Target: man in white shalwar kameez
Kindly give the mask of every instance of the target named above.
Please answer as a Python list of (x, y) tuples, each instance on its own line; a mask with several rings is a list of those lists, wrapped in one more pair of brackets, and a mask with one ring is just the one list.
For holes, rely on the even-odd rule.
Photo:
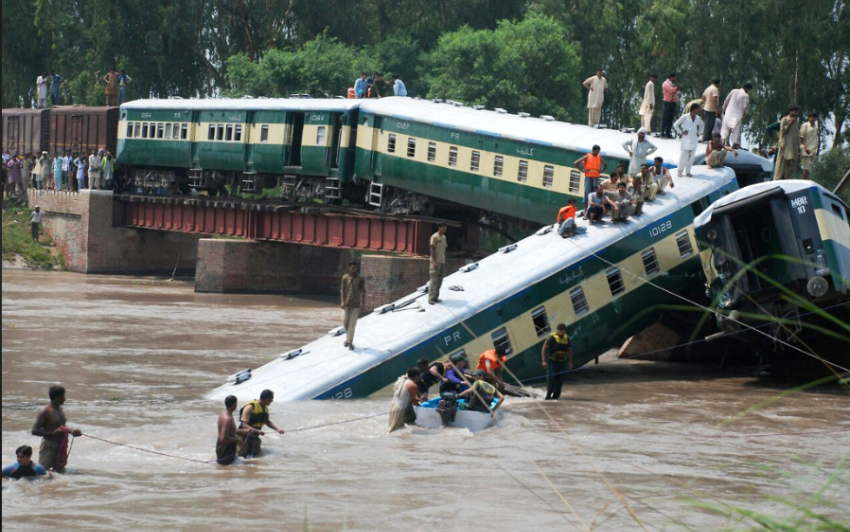
[(630, 162), (627, 173), (631, 176), (638, 174), (642, 163), (646, 162), (648, 156), (658, 150), (657, 147), (646, 138), (647, 130), (642, 127), (638, 130), (636, 138), (626, 141), (622, 146), (625, 151), (630, 155)]
[(723, 109), (724, 114), (721, 135), (726, 145), (730, 145), (734, 148), (740, 148), (740, 141), (742, 124), (747, 114), (750, 100), (748, 94), (752, 88), (751, 84), (747, 83), (742, 88), (731, 90), (724, 102)]
[(593, 126), (599, 123), (601, 119), (601, 111), (604, 100), (604, 91), (607, 90), (607, 81), (603, 76), (603, 72), (602, 68), (598, 68), (595, 75), (589, 78), (581, 84), (588, 89), (588, 125)]
[(639, 115), (641, 116), (641, 127), (646, 129), (647, 133), (651, 133), (651, 122), (653, 117), (655, 106), (655, 82), (657, 79), (657, 74), (653, 73), (645, 86), (643, 98), (639, 111)]
[(680, 156), (678, 165), (677, 174), (680, 177), (684, 175), (690, 178), (694, 158), (700, 137), (703, 131), (703, 121), (698, 115), (700, 108), (700, 103), (692, 103), (688, 113), (680, 117), (674, 124), (673, 128), (681, 138), (680, 151)]

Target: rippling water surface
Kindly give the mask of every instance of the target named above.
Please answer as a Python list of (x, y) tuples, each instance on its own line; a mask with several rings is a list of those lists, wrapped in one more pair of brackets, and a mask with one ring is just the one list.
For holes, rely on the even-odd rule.
[[(74, 442), (68, 473), (50, 482), (3, 482), (2, 525), (4, 530), (169, 530), (208, 531), (215, 527), (262, 530), (468, 530), (471, 524), (493, 530), (700, 530), (729, 526), (734, 523), (697, 505), (730, 503), (779, 515), (788, 514), (784, 501), (818, 490), (850, 450), (850, 395), (835, 387), (795, 394), (769, 404), (731, 424), (723, 425), (732, 415), (786, 391), (781, 385), (704, 367), (652, 362), (617, 361), (609, 357), (570, 376), (564, 397), (557, 404), (509, 399), (501, 426), (474, 435), (463, 430), (430, 430), (409, 428), (385, 437), (386, 416), (315, 429), (298, 429), (384, 413), (388, 408), (387, 398), (339, 402), (274, 403), (271, 418), (290, 432), (264, 438), (265, 456), (228, 467), (188, 462), (144, 453), (83, 437)], [(2, 462), (12, 463), (17, 445), (40, 443), (28, 433), (38, 408), (46, 402), (47, 387), (58, 382), (67, 387), (69, 424), (101, 438), (197, 460), (214, 459), (216, 406), (202, 396), (238, 369), (254, 367), (337, 326), (339, 311), (332, 300), (276, 296), (195, 295), (190, 284), (66, 274), (5, 271), (2, 282)], [(815, 510), (849, 521), (850, 495), (845, 467), (842, 487), (826, 493), (833, 504)]]

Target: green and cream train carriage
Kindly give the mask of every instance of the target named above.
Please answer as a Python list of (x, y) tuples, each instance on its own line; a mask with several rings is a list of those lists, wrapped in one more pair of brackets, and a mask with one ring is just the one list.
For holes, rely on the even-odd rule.
[(468, 265), (444, 279), (441, 304), (427, 305), (427, 286), (359, 320), (353, 352), (345, 348), (342, 327), (257, 369), (240, 371), (231, 381), (207, 395), (216, 401), (232, 393), (243, 399), (256, 398), (263, 389), (273, 389), (276, 400), (341, 399), (367, 396), (385, 388), (421, 357), (434, 361), (464, 351), (474, 366), (481, 352), (501, 344), (508, 351), (507, 367), (521, 379), (533, 379), (546, 373), (540, 363), (540, 348), (556, 324), (564, 321), (573, 340), (576, 367), (585, 364), (655, 321), (666, 306), (684, 304), (671, 293), (690, 294), (701, 289), (701, 265), (693, 228), (693, 219), (714, 201), (738, 188), (734, 173), (729, 169), (694, 168), (695, 177), (678, 180), (676, 188), (644, 207), (644, 213), (627, 223), (588, 226), (585, 233), (563, 240), (550, 226), (476, 263)]
[(274, 187), (279, 181), (291, 196), (302, 195), (339, 197), (344, 184), (353, 172), (357, 103), (349, 100), (330, 99), (170, 99), (133, 101), (121, 106), (118, 136), (117, 162), (130, 172), (129, 178), (140, 188), (177, 188), (183, 184), (215, 190), (227, 184), (240, 186), (244, 190), (256, 190), (265, 186)]
[[(753, 185), (737, 191), (715, 203), (694, 221), (700, 247), (708, 295), (719, 312), (718, 323), (725, 332), (738, 332), (743, 322), (752, 326), (769, 325), (769, 336), (797, 344), (816, 346), (826, 359), (839, 354), (850, 363), (850, 225), (850, 209), (839, 197), (813, 182), (802, 180), (784, 180)], [(764, 340), (763, 336), (747, 335), (754, 343)], [(831, 340), (839, 340), (837, 349), (826, 347)], [(816, 309), (823, 309), (833, 317), (828, 317)], [(775, 352), (773, 346), (762, 352)], [(777, 319), (784, 320), (782, 327)]]

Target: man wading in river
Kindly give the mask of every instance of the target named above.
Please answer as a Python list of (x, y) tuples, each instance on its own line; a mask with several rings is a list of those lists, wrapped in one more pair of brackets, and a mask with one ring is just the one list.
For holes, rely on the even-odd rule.
[(268, 426), (283, 435), (285, 430), (279, 429), (274, 425), (269, 418), (269, 405), (274, 401), (274, 393), (267, 389), (262, 392), (259, 400), (254, 400), (241, 408), (240, 415), (240, 429), (244, 429), (253, 428), (255, 431), (247, 435), (241, 444), (237, 454), (241, 457), (254, 457), (259, 456), (261, 449), (260, 431), (264, 426)]
[(66, 400), (65, 396), (66, 390), (61, 386), (52, 386), (49, 390), (50, 403), (38, 413), (32, 429), (32, 434), (43, 438), (39, 451), (39, 464), (46, 470), (53, 470), (59, 473), (64, 471), (67, 459), (68, 433), (78, 438), (83, 433), (78, 429), (72, 429), (66, 426), (66, 417), (62, 407)]
[(246, 436), (253, 433), (263, 437), (264, 433), (252, 427), (237, 429), (232, 413), (236, 410), (237, 398), (232, 395), (228, 395), (224, 401), (226, 409), (220, 413), (217, 423), (218, 431), (218, 439), (216, 445), (217, 464), (222, 465), (229, 465), (235, 460), (237, 451), (237, 444)]

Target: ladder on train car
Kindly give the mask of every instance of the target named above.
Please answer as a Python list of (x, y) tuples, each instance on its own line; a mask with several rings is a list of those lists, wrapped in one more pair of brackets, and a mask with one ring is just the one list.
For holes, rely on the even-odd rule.
[(189, 186), (192, 188), (201, 188), (203, 179), (203, 170), (199, 169), (189, 169)]
[(370, 183), (368, 196), (367, 197), (367, 201), (369, 205), (379, 207), (379, 208), (383, 206), (383, 191), (384, 183), (377, 183), (373, 181)]
[(299, 185), (297, 176), (291, 175), (284, 175), (281, 181), (281, 196), (284, 198), (291, 198), (295, 193)]
[(326, 177), (325, 180), (324, 190), (325, 192), (324, 198), (327, 200), (334, 200), (342, 198), (342, 192), (341, 182), (340, 178), (336, 177)]
[(256, 192), (257, 189), (255, 175), (256, 177), (256, 172), (244, 172), (241, 182), (241, 190), (244, 192)]

